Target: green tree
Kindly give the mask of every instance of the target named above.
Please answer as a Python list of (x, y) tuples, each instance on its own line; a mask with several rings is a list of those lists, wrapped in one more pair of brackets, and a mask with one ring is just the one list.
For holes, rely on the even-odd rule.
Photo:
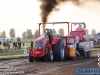
[(53, 34), (56, 34), (57, 33), (55, 29), (53, 27), (52, 30)]
[(64, 29), (62, 28), (60, 28), (58, 32), (58, 33), (60, 36), (64, 36)]
[(2, 31), (2, 37), (5, 38), (6, 38), (6, 32), (4, 31)]
[(27, 29), (26, 32), (26, 38), (31, 39), (33, 38), (32, 30), (31, 29)]
[(26, 38), (26, 34), (25, 30), (22, 34), (22, 38), (25, 39)]
[(0, 38), (6, 38), (6, 32), (4, 31), (3, 30), (0, 34)]
[(36, 29), (34, 35), (33, 34), (34, 39), (38, 38), (38, 31), (39, 33), (38, 29)]
[(92, 29), (92, 35), (96, 34), (96, 30), (94, 29)]
[(11, 28), (9, 32), (9, 34), (11, 38), (15, 38), (15, 29)]

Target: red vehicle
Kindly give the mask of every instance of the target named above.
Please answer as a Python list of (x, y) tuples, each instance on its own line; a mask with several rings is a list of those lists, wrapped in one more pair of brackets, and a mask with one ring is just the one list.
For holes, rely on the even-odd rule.
[[(59, 61), (61, 61), (67, 58), (71, 58), (83, 56), (84, 57), (90, 57), (91, 51), (93, 47), (92, 48), (91, 41), (89, 41), (85, 40), (84, 35), (85, 35), (85, 31), (72, 31), (72, 24), (76, 24), (76, 23), (64, 22), (54, 22), (52, 23), (46, 23), (49, 24), (54, 24), (52, 25), (59, 24), (64, 24), (68, 25), (68, 35), (66, 36), (57, 36), (53, 34), (51, 29), (45, 29), (43, 33), (44, 34), (40, 36), (40, 27), (42, 23), (39, 23), (39, 37), (35, 40), (34, 44), (34, 48), (29, 51), (29, 61), (31, 62), (35, 61), (33, 60), (38, 58), (41, 59), (45, 59), (49, 61), (54, 61), (52, 60), (56, 61), (54, 60)], [(84, 23), (77, 23), (78, 24), (83, 24), (83, 26), (85, 26)], [(71, 25), (71, 33), (69, 29), (70, 27), (70, 23)], [(80, 34), (82, 35), (79, 35)]]

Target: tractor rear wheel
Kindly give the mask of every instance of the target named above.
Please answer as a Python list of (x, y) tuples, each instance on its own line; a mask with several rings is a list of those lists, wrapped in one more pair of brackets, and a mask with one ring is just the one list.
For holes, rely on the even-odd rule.
[(53, 62), (53, 51), (51, 50), (49, 50), (47, 54), (47, 60), (51, 62), (52, 60)]
[(60, 38), (58, 41), (53, 47), (54, 60), (59, 61), (64, 60), (65, 56), (64, 44), (62, 40)]
[(33, 62), (34, 61), (33, 57), (29, 54), (29, 62)]

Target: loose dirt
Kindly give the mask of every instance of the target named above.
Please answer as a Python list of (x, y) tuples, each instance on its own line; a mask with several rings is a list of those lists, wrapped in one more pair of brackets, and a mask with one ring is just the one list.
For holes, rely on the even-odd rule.
[[(84, 58), (80, 58), (72, 60), (60, 61), (59, 62), (57, 61), (52, 62), (42, 61), (38, 61), (31, 63), (28, 61), (28, 58), (12, 59), (13, 60), (3, 60), (0, 62), (0, 66), (4, 66), (8, 65), (12, 66), (18, 70), (16, 71), (24, 71), (24, 74), (19, 74), (22, 75), (77, 75), (76, 71), (78, 67), (79, 68), (98, 68), (97, 62), (98, 63), (97, 59), (98, 59), (97, 57), (98, 51), (92, 51), (92, 53), (91, 58), (86, 58), (86, 59)], [(15, 75), (17, 75), (16, 73)]]

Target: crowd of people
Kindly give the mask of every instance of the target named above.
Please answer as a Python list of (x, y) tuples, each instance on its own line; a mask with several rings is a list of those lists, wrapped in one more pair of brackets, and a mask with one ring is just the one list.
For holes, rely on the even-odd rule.
[[(3, 45), (4, 49), (4, 51), (9, 50), (11, 47), (12, 45), (13, 50), (21, 50), (22, 46), (21, 48), (22, 45), (24, 49), (25, 43), (26, 42), (20, 42), (22, 41), (17, 42), (15, 41), (11, 42), (7, 40), (3, 40), (3, 42), (0, 41), (0, 45)], [(31, 48), (33, 48), (33, 44), (34, 42), (32, 40), (30, 44)]]
[[(16, 41), (12, 42), (11, 42), (7, 40), (3, 40), (2, 44), (0, 41), (0, 45), (3, 45), (4, 49), (4, 51), (7, 50), (9, 50), (12, 44), (14, 50), (18, 49), (21, 50), (21, 44), (22, 42), (14, 42)], [(23, 42), (23, 43), (24, 43), (25, 42)], [(24, 44), (23, 45), (24, 47)]]
[[(16, 50), (16, 49), (21, 50), (21, 42), (13, 42), (13, 49)], [(24, 42), (23, 41), (23, 43), (24, 43)]]

